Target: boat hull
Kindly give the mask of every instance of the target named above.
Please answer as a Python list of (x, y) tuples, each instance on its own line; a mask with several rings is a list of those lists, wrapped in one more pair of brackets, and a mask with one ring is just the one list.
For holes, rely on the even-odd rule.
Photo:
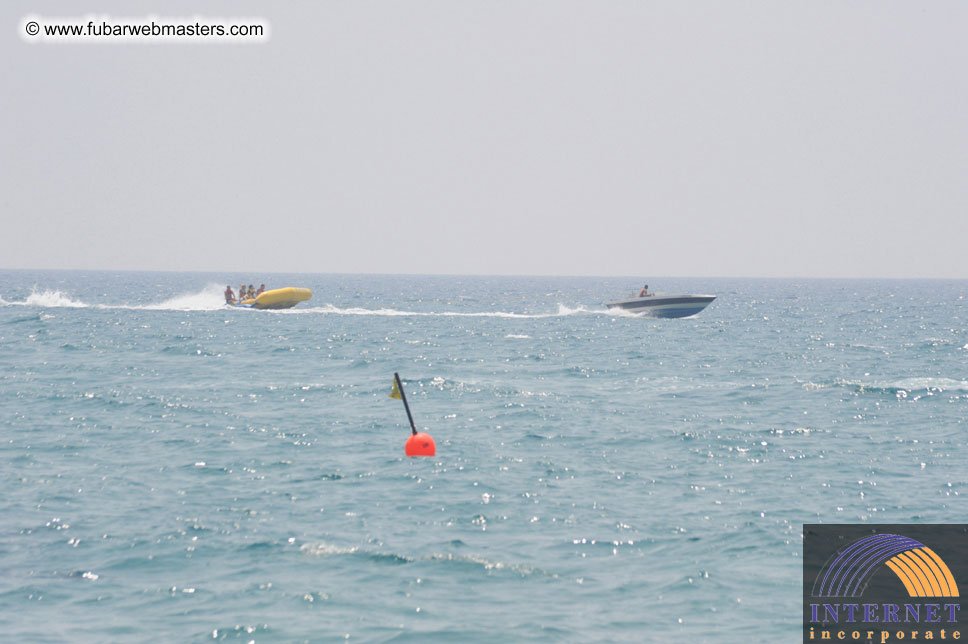
[(253, 299), (247, 299), (233, 306), (248, 308), (259, 309), (287, 309), (296, 306), (298, 303), (309, 300), (312, 296), (311, 290), (305, 288), (287, 287), (285, 288), (268, 290)]
[(606, 306), (610, 309), (620, 309), (632, 313), (664, 318), (680, 318), (698, 314), (717, 297), (712, 295), (672, 295), (668, 296), (650, 296), (607, 302)]

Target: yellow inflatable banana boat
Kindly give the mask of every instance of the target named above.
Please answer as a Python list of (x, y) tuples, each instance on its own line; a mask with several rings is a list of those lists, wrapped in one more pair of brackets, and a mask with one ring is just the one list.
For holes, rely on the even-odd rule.
[(257, 296), (256, 298), (243, 300), (233, 306), (259, 309), (282, 309), (291, 308), (301, 302), (309, 300), (312, 296), (311, 290), (306, 288), (287, 287), (285, 288), (268, 290)]

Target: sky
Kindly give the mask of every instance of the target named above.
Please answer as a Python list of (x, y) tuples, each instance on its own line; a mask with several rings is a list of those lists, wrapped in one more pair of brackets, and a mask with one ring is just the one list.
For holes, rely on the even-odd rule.
[[(1, 268), (424, 274), (968, 278), (964, 246), (968, 233), (968, 3), (959, 1), (425, 0), (285, 2), (12, 1), (0, 5), (0, 202), (5, 242), (0, 257)], [(270, 38), (261, 44), (30, 43), (21, 33), (24, 17), (88, 16), (258, 17), (270, 25)]]

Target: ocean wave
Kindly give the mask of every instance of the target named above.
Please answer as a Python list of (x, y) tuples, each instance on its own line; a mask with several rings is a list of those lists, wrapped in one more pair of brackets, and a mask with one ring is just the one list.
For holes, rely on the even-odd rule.
[(41, 321), (44, 319), (42, 315), (38, 313), (34, 313), (19, 317), (18, 317), (5, 321), (4, 324), (14, 325), (26, 322), (34, 322)]
[[(451, 564), (462, 564), (480, 568), (486, 571), (503, 571), (516, 573), (522, 576), (539, 575), (557, 578), (559, 575), (532, 566), (488, 559), (481, 556), (472, 554), (464, 555), (457, 555), (450, 553), (435, 553), (419, 558), (426, 561)], [(416, 559), (401, 554), (363, 550), (356, 546), (339, 546), (322, 541), (305, 543), (300, 548), (300, 552), (307, 555), (317, 557), (326, 557), (346, 555), (358, 556), (375, 561), (384, 563), (401, 564), (413, 563)]]
[(446, 554), (432, 554), (427, 557), (430, 561), (473, 565), (488, 571), (508, 571), (516, 573), (522, 576), (539, 575), (557, 578), (557, 574), (534, 567), (526, 565), (491, 560), (477, 555), (456, 555), (448, 553)]
[(412, 558), (399, 554), (364, 550), (356, 546), (338, 546), (325, 542), (320, 541), (307, 543), (300, 546), (300, 552), (306, 555), (316, 557), (327, 557), (347, 555), (357, 556), (374, 562), (394, 564), (406, 564), (414, 562)]
[(837, 388), (846, 389), (859, 394), (866, 393), (885, 394), (904, 397), (909, 393), (922, 391), (933, 393), (941, 393), (946, 391), (961, 392), (968, 392), (968, 381), (939, 377), (914, 377), (891, 381), (867, 381), (838, 378), (829, 383), (821, 383), (807, 382), (802, 384), (803, 389), (810, 391)]
[(357, 552), (359, 548), (355, 546), (349, 547), (338, 546), (320, 541), (314, 542), (306, 543), (299, 547), (301, 552), (310, 556), (323, 557), (338, 555), (352, 554)]

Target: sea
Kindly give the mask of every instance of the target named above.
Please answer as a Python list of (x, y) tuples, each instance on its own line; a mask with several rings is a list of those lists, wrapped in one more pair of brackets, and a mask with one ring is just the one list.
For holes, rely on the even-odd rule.
[[(816, 523), (968, 523), (968, 281), (444, 276), (40, 271), (2, 270), (0, 284), (0, 640), (7, 642), (795, 642), (801, 640), (803, 524)], [(660, 293), (711, 293), (718, 298), (700, 314), (684, 319), (645, 319), (605, 309), (604, 302), (637, 292), (644, 282)], [(312, 288), (313, 298), (288, 311), (226, 308), (221, 291), (240, 282)], [(403, 448), (411, 430), (402, 401), (388, 397), (398, 372), (417, 427), (436, 442), (435, 457), (406, 458)]]

